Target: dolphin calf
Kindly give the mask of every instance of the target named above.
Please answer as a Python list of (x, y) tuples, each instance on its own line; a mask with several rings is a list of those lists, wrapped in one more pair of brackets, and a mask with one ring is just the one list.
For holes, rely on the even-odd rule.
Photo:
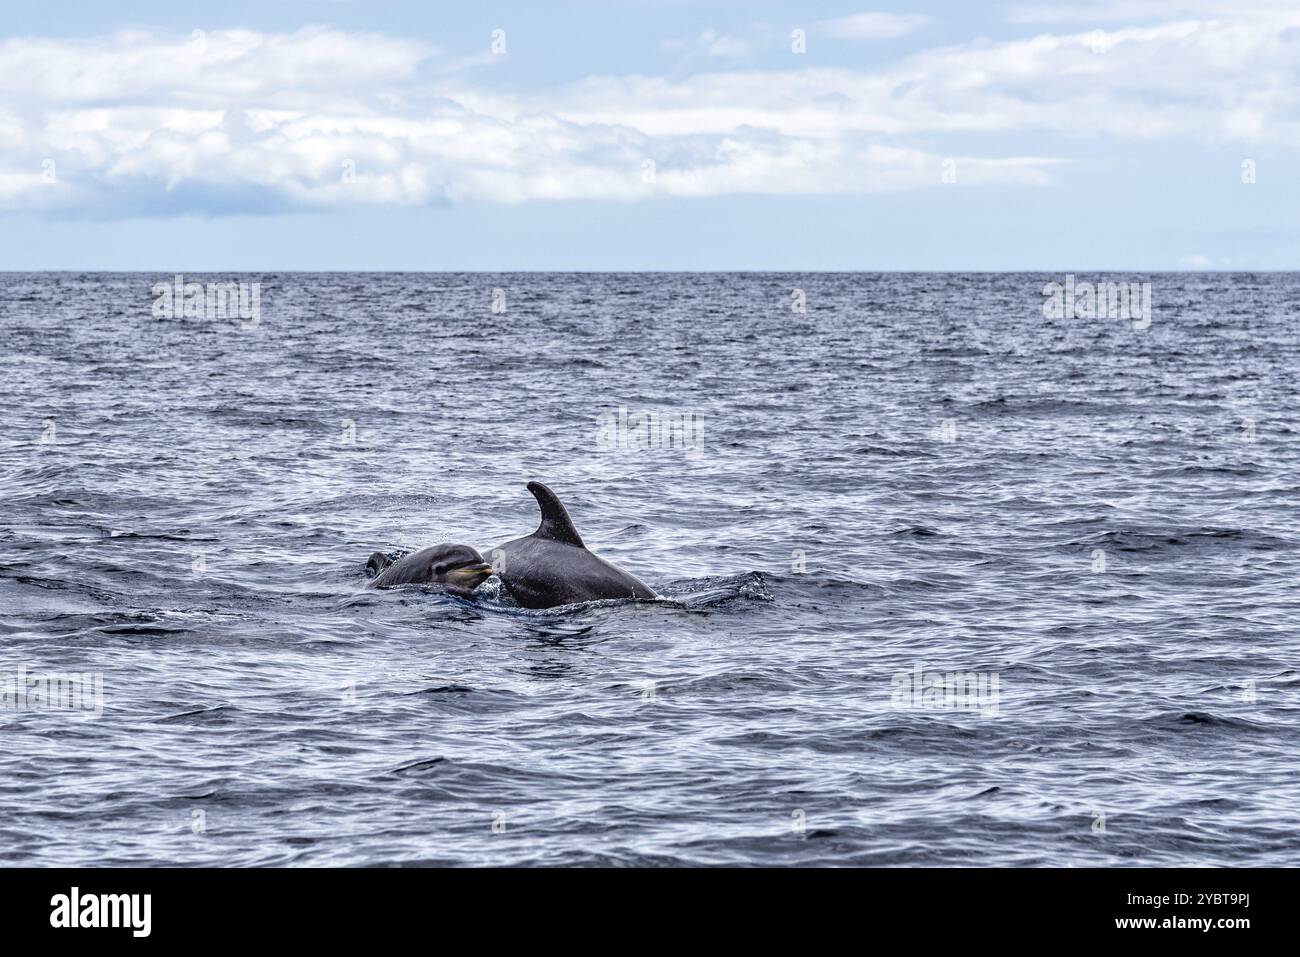
[(440, 544), (412, 553), (394, 561), (382, 552), (374, 552), (367, 563), (367, 570), (377, 573), (370, 583), (370, 587), (385, 588), (408, 584), (444, 584), (448, 592), (463, 596), (469, 595), (493, 573), (493, 569), (476, 550), (466, 545)]
[(655, 599), (657, 595), (641, 581), (587, 550), (566, 509), (554, 492), (540, 482), (527, 483), (527, 488), (535, 497), (541, 510), (541, 523), (533, 534), (504, 543), (490, 552), (496, 571), (507, 591), (523, 607), (535, 609), (612, 598)]

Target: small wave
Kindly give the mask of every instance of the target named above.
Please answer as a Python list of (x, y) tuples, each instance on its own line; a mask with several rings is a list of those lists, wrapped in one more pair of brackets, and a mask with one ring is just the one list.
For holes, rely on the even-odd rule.
[(1260, 474), (1261, 469), (1257, 466), (1252, 464), (1244, 466), (1209, 465), (1185, 465), (1158, 470), (1152, 473), (1155, 477), (1202, 476), (1239, 476), (1246, 477)]
[(928, 451), (888, 447), (873, 445), (859, 447), (854, 449), (852, 454), (861, 455), (866, 455), (907, 458), (916, 457), (932, 458), (933, 454)]
[(1129, 406), (1081, 400), (1071, 400), (1051, 398), (997, 396), (995, 398), (973, 403), (971, 408), (985, 414), (1000, 415), (1097, 415), (1101, 414), (1112, 416), (1120, 412), (1129, 410)]
[(670, 696), (680, 694), (713, 694), (721, 692), (743, 691), (747, 694), (788, 692), (802, 684), (794, 674), (769, 671), (730, 671), (679, 681), (664, 681), (657, 684), (656, 693)]
[(942, 534), (940, 531), (932, 527), (921, 525), (912, 525), (899, 529), (895, 530), (889, 533), (894, 536), (904, 536), (921, 538), (936, 537)]
[(194, 723), (199, 724), (224, 723), (232, 718), (237, 709), (230, 705), (220, 705), (208, 708), (200, 708), (156, 719), (156, 723)]
[(1224, 544), (1238, 544), (1254, 547), (1273, 547), (1287, 544), (1285, 540), (1271, 534), (1250, 529), (1206, 526), (1178, 526), (1167, 529), (1148, 530), (1136, 529), (1114, 529), (1064, 544), (1071, 547), (1090, 547), (1109, 546), (1121, 552), (1147, 551), (1184, 546), (1208, 546)]
[(446, 763), (447, 759), (443, 757), (434, 757), (436, 758), (418, 760), (392, 769), (386, 773), (393, 774), (398, 774), (417, 773), (430, 770), (441, 764)]
[(775, 599), (762, 572), (752, 571), (744, 574), (719, 578), (713, 577), (673, 584), (665, 596), (692, 610), (717, 607), (737, 601), (756, 601), (771, 602)]
[(1205, 728), (1247, 732), (1261, 732), (1265, 730), (1260, 724), (1239, 718), (1234, 718), (1203, 711), (1176, 711), (1161, 713), (1146, 719), (1143, 723), (1166, 729), (1182, 731)]
[(435, 694), (466, 694), (473, 693), (475, 689), (467, 686), (455, 684), (449, 684), (449, 685), (427, 688), (405, 693), (407, 696), (411, 696)]

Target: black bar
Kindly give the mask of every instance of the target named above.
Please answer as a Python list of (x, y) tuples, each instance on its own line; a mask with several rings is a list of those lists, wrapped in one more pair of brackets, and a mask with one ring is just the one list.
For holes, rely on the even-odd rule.
[[(423, 939), (436, 948), (465, 934), (488, 945), (517, 938), (525, 946), (554, 946), (603, 934), (609, 946), (669, 945), (686, 926), (698, 928), (691, 939), (715, 936), (732, 941), (753, 936), (760, 943), (845, 932), (864, 944), (903, 936), (928, 949), (938, 942), (1035, 942), (1054, 944), (1125, 940), (1143, 944), (1199, 939), (1229, 946), (1289, 937), (1294, 874), (1284, 870), (1133, 869), (1054, 870), (964, 869), (852, 870), (485, 870), (355, 869), (231, 870), (195, 869), (0, 870), (0, 916), (10, 945), (32, 939), (53, 944), (74, 934), (78, 943), (157, 941), (163, 944), (336, 946)], [(143, 897), (134, 912), (118, 899), (123, 925), (116, 928), (52, 927), (50, 918), (75, 886), (85, 914), (99, 909), (99, 895), (150, 894), (148, 936), (136, 936), (130, 918), (143, 930)], [(1149, 926), (1118, 926), (1134, 919), (1155, 921)], [(598, 930), (612, 923), (622, 931)]]

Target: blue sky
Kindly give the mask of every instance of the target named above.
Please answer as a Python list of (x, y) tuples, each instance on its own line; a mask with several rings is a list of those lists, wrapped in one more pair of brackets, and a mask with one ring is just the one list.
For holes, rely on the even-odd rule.
[(1295, 269), (1300, 258), (1300, 5), (1282, 0), (1122, 0), (928, 4), (661, 2), (443, 4), (287, 0), (257, 3), (10, 3), (0, 15), (0, 269), (504, 269)]

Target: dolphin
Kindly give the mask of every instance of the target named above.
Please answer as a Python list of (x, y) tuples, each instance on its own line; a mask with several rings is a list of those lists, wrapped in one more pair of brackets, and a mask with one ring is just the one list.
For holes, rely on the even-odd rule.
[(384, 588), (408, 584), (444, 584), (448, 592), (462, 596), (468, 596), (493, 573), (493, 569), (476, 550), (466, 545), (440, 544), (412, 553), (394, 561), (382, 552), (372, 554), (367, 563), (367, 570), (377, 575), (369, 583), (371, 587)]
[(541, 511), (541, 522), (535, 533), (503, 544), (488, 552), (497, 574), (508, 592), (521, 606), (534, 609), (605, 599), (653, 599), (659, 596), (641, 581), (588, 551), (566, 509), (554, 492), (540, 482), (532, 481), (526, 486), (536, 499)]

